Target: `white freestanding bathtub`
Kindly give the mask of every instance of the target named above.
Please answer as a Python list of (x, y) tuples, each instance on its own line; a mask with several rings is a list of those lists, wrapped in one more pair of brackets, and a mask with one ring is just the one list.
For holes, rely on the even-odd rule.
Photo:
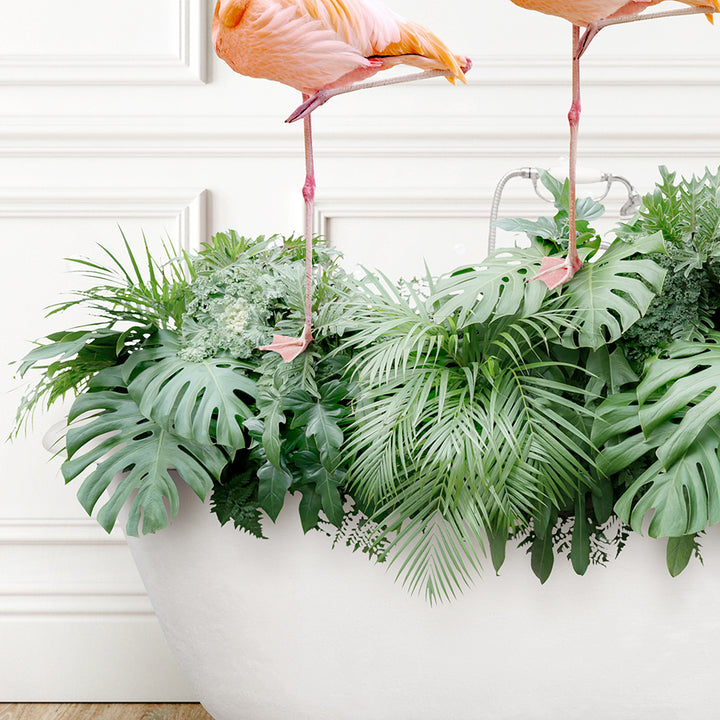
[(720, 713), (720, 583), (718, 542), (706, 538), (706, 566), (695, 564), (674, 581), (664, 569), (663, 545), (639, 540), (607, 568), (590, 568), (586, 577), (578, 578), (563, 559), (543, 588), (533, 576), (525, 552), (511, 552), (499, 578), (487, 569), (484, 578), (452, 604), (430, 607), (421, 597), (409, 597), (387, 569), (343, 548), (330, 549), (331, 540), (319, 533), (301, 534), (296, 502), (290, 497), (276, 525), (266, 524), (267, 541), (260, 541), (219, 522), (182, 482), (180, 513), (169, 529), (128, 542), (169, 644), (197, 697), (217, 720), (590, 720), (598, 718), (665, 720)]

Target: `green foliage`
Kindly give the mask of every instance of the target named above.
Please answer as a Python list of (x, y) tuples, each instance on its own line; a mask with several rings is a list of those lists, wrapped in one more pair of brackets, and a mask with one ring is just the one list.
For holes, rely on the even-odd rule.
[(340, 528), (343, 521), (343, 501), (346, 470), (345, 459), (340, 450), (344, 440), (351, 399), (350, 385), (342, 376), (348, 358), (344, 356), (323, 357), (324, 342), (321, 338), (304, 362), (296, 361), (288, 365), (273, 357), (267, 357), (263, 364), (263, 372), (258, 384), (258, 416), (252, 424), (252, 432), (259, 441), (255, 455), (264, 461), (260, 469), (260, 504), (271, 518), (276, 517), (283, 505), (287, 490), (301, 492), (300, 514), (303, 528), (306, 532), (319, 526), (322, 512), (329, 521)]
[(367, 513), (356, 502), (346, 508), (341, 526), (325, 533), (333, 539), (333, 548), (339, 544), (346, 546), (356, 552), (361, 552), (377, 563), (383, 563), (387, 561), (388, 541), (376, 539), (377, 525), (369, 518)]
[[(603, 215), (604, 207), (590, 198), (577, 199), (577, 244), (585, 264), (563, 291), (564, 304), (572, 318), (563, 334), (563, 341), (567, 346), (599, 348), (617, 339), (646, 313), (653, 299), (662, 287), (665, 272), (649, 255), (663, 252), (662, 236), (651, 232), (637, 233), (628, 241), (617, 238), (600, 257), (589, 263), (600, 247), (600, 237), (588, 222)], [(497, 221), (497, 226), (507, 230), (525, 232), (532, 245), (529, 249), (502, 250), (491, 256), (481, 271), (473, 274), (473, 278), (498, 278), (496, 257), (507, 258), (506, 262), (516, 266), (517, 272), (501, 278), (495, 296), (499, 297), (502, 289), (503, 304), (497, 308), (502, 312), (515, 313), (524, 297), (511, 283), (523, 283), (538, 271), (535, 265), (547, 253), (566, 252), (569, 233), (569, 182), (560, 183), (545, 171), (541, 171), (541, 181), (553, 196), (557, 213), (553, 218), (540, 218), (536, 221), (513, 219)], [(529, 283), (525, 293), (535, 292), (534, 299), (542, 301), (545, 290), (543, 283)], [(484, 288), (476, 287), (479, 303), (487, 314), (494, 309), (484, 296)], [(484, 321), (484, 317), (476, 311), (471, 320)], [(459, 300), (451, 299), (451, 308), (457, 307)], [(525, 300), (526, 312), (533, 306)]]
[(85, 259), (70, 258), (70, 262), (76, 265), (84, 278), (101, 283), (77, 292), (71, 300), (53, 306), (47, 316), (56, 315), (78, 306), (91, 315), (113, 327), (117, 324), (134, 325), (141, 328), (151, 325), (157, 328), (178, 328), (186, 307), (188, 277), (192, 275), (184, 253), (178, 254), (168, 242), (162, 244), (162, 259), (158, 260), (152, 256), (147, 241), (143, 238), (144, 253), (142, 259), (134, 253), (124, 234), (123, 241), (127, 257), (126, 262), (103, 246), (99, 246), (107, 257), (108, 264), (104, 265)]
[(26, 425), (37, 409), (46, 410), (69, 394), (76, 395), (84, 390), (93, 376), (102, 370), (123, 363), (135, 347), (139, 346), (155, 329), (177, 327), (185, 310), (188, 270), (184, 257), (178, 257), (169, 244), (163, 244), (161, 262), (153, 258), (145, 240), (143, 265), (123, 235), (127, 261), (122, 260), (106, 248), (99, 246), (110, 263), (106, 266), (84, 259), (70, 259), (88, 281), (100, 283), (74, 293), (72, 298), (49, 308), (47, 318), (78, 309), (95, 321), (80, 327), (52, 333), (20, 361), (18, 376), (24, 379), (29, 371), (40, 374), (39, 379), (27, 390), (18, 410), (16, 432)]
[[(479, 302), (473, 291), (467, 291), (467, 275), (456, 275), (457, 290), (449, 277), (436, 284), (428, 277), (429, 296), (424, 297), (409, 283), (398, 289), (371, 276), (362, 286), (363, 315), (358, 308), (348, 345), (354, 350), (352, 365), (358, 384), (357, 404), (346, 450), (354, 457), (350, 470), (352, 493), (377, 510), (371, 518), (380, 522), (377, 539), (386, 542), (405, 584), (412, 591), (423, 589), (431, 601), (452, 597), (481, 567), (485, 531), (525, 524), (540, 505), (557, 503), (561, 498), (591, 484), (592, 449), (580, 419), (585, 413), (582, 389), (568, 383), (565, 373), (573, 370), (546, 358), (549, 339), (559, 340), (566, 316), (549, 305), (546, 311), (511, 315), (491, 312), (485, 322), (467, 323)], [(448, 317), (447, 297), (454, 297), (454, 314)], [(507, 275), (507, 267), (499, 267), (496, 274)], [(508, 285), (511, 294), (519, 286)], [(443, 313), (445, 321), (435, 324)], [(487, 301), (498, 305), (494, 296)]]
[(130, 394), (144, 415), (179, 436), (206, 445), (215, 443), (234, 449), (241, 449), (245, 444), (243, 422), (253, 417), (253, 411), (249, 405), (258, 393), (252, 376), (256, 367), (227, 356), (208, 358), (195, 362), (184, 361), (180, 356), (177, 335), (168, 331), (159, 331), (157, 335), (151, 338), (123, 364), (123, 376)]
[[(541, 308), (547, 289), (542, 283), (527, 283), (528, 279), (537, 271), (543, 256), (538, 247), (527, 249), (501, 249), (492, 254), (481, 263), (470, 267), (462, 268), (447, 276), (438, 278), (433, 284), (437, 307), (433, 307), (433, 314), (427, 318), (438, 325), (452, 318), (459, 328), (485, 322), (489, 319), (520, 314), (530, 316)], [(377, 282), (375, 292), (387, 292), (379, 289)]]
[(661, 293), (656, 296), (645, 314), (623, 337), (624, 351), (636, 370), (641, 369), (643, 362), (657, 354), (675, 340), (699, 339), (717, 322), (717, 309), (720, 305), (720, 289), (718, 285), (718, 264), (720, 260), (720, 171), (714, 174), (707, 169), (704, 177), (676, 180), (676, 174), (660, 167), (661, 180), (654, 191), (643, 198), (643, 206), (633, 223), (620, 226), (619, 231), (626, 237), (637, 238), (653, 233), (661, 233), (667, 255), (651, 257), (668, 271)]
[(276, 320), (276, 309), (281, 316), (285, 304), (286, 289), (280, 274), (281, 270), (299, 262), (284, 254), (276, 236), (251, 240), (233, 233), (216, 236), (213, 247), (206, 247), (194, 263), (197, 277), (190, 287), (191, 296), (184, 316), (181, 358), (188, 361), (199, 361), (225, 352), (236, 358), (249, 358), (255, 348), (269, 342)]
[[(556, 213), (552, 218), (542, 217), (534, 221), (523, 219), (501, 219), (496, 222), (497, 227), (513, 232), (524, 232), (530, 240), (533, 247), (541, 248), (544, 254), (552, 254), (566, 251), (568, 247), (569, 233), (569, 182), (566, 180), (562, 183), (545, 170), (539, 170), (540, 181), (553, 197)], [(582, 255), (589, 259), (600, 248), (601, 238), (589, 223), (604, 214), (604, 207), (591, 198), (577, 198), (576, 203), (576, 221), (577, 245)]]
[(702, 178), (680, 179), (663, 167), (657, 188), (643, 199), (643, 207), (635, 220), (619, 230), (632, 238), (651, 232), (662, 233), (667, 256), (655, 260), (669, 270), (661, 293), (653, 300), (645, 317), (621, 337), (620, 346), (640, 376), (635, 386), (619, 396), (608, 397), (600, 406), (592, 438), (603, 448), (598, 461), (607, 473), (614, 475), (623, 491), (614, 508), (618, 515), (640, 533), (646, 515), (653, 511), (648, 531), (653, 537), (668, 537), (668, 569), (675, 576), (700, 549), (692, 544), (694, 535), (720, 520), (718, 487), (720, 428), (718, 421), (718, 353), (717, 312), (719, 291), (717, 269), (720, 246), (720, 174), (707, 171)]
[(67, 483), (89, 471), (78, 492), (78, 499), (89, 515), (115, 477), (122, 473), (123, 477), (109, 500), (98, 513), (97, 520), (106, 531), (111, 532), (121, 508), (128, 500), (131, 504), (126, 530), (129, 535), (137, 536), (142, 518), (142, 532), (149, 533), (164, 528), (178, 510), (178, 496), (175, 480), (169, 472), (174, 469), (202, 500), (212, 487), (212, 478), (221, 472), (227, 460), (221, 449), (211, 445), (202, 445), (178, 438), (143, 415), (124, 387), (118, 368), (109, 368), (96, 375), (89, 390), (75, 400), (68, 417), (70, 423), (82, 418), (85, 422), (68, 430), (66, 441), (67, 459), (62, 466), (63, 475)]
[(598, 348), (616, 340), (644, 314), (655, 296), (662, 288), (665, 270), (645, 255), (662, 250), (660, 235), (642, 237), (630, 243), (617, 238), (598, 260), (586, 264), (568, 285), (564, 294), (566, 307), (574, 309), (574, 325), (567, 328), (562, 341), (571, 346)]
[(661, 233), (671, 253), (682, 260), (681, 270), (705, 267), (708, 262), (717, 262), (720, 257), (718, 253), (720, 246), (720, 169), (714, 174), (708, 168), (703, 176), (677, 180), (675, 174), (662, 165), (659, 169), (661, 178), (654, 191), (643, 197), (643, 205), (637, 217), (632, 223), (620, 226), (619, 231), (628, 236), (651, 234), (657, 232)]
[(117, 481), (97, 518), (110, 531), (123, 505), (129, 507), (128, 533), (152, 532), (165, 526), (179, 509), (174, 468), (201, 498), (209, 495), (217, 519), (262, 539), (264, 521), (278, 518), (288, 493), (300, 493), (299, 513), (304, 532), (316, 529), (380, 562), (388, 560), (410, 592), (423, 592), (431, 602), (451, 598), (474, 581), (489, 557), (496, 572), (503, 566), (508, 541), (528, 549), (531, 570), (544, 584), (563, 554), (580, 576), (623, 549), (631, 530), (668, 538), (667, 569), (676, 576), (700, 550), (698, 535), (720, 520), (720, 275), (720, 172), (684, 181), (661, 167), (661, 180), (633, 222), (619, 227), (615, 241), (602, 253), (591, 223), (603, 211), (593, 200), (578, 200), (579, 244), (585, 266), (558, 292), (548, 292), (543, 283), (529, 282), (547, 253), (565, 252), (568, 227), (568, 189), (545, 173), (540, 178), (555, 200), (554, 217), (500, 222), (502, 227), (527, 233), (531, 247), (500, 250), (483, 261), (435, 279), (430, 273), (418, 282), (392, 283), (378, 272), (354, 281), (339, 268), (336, 257), (322, 242), (314, 241), (313, 344), (291, 363), (255, 349), (273, 333), (298, 334), (303, 322), (305, 274), (303, 238), (246, 238), (232, 231), (218, 235), (197, 254), (179, 257), (166, 245), (161, 260), (127, 249), (127, 261), (103, 249), (106, 264), (76, 260), (91, 286), (51, 310), (52, 317), (71, 309), (92, 314), (92, 323), (51, 334), (18, 364), (21, 379), (40, 374), (19, 408), (18, 429), (38, 409), (74, 393), (63, 473), (68, 481), (80, 479), (79, 499), (92, 513), (115, 477)]
[[(336, 266), (334, 256), (320, 244), (315, 244), (315, 261), (319, 263), (314, 285), (314, 294), (318, 318), (314, 332), (316, 340), (308, 350), (290, 364), (285, 364), (273, 353), (257, 356), (254, 362), (255, 382), (253, 417), (244, 420), (243, 425), (251, 438), (246, 463), (253, 466), (257, 484), (257, 504), (273, 521), (280, 514), (287, 493), (301, 492), (302, 497), (299, 510), (304, 532), (319, 528), (326, 519), (339, 528), (344, 522), (344, 500), (346, 496), (344, 458), (341, 452), (351, 401), (351, 383), (343, 376), (349, 357), (337, 353), (336, 325), (341, 297), (345, 290), (345, 274)], [(304, 240), (289, 238), (282, 249), (262, 239), (256, 246), (230, 232), (216, 248), (206, 250), (196, 265), (198, 272), (216, 273), (216, 267), (228, 266), (228, 257), (234, 252), (240, 253), (247, 264), (249, 255), (257, 266), (264, 262), (264, 272), (272, 273), (283, 290), (277, 297), (282, 297), (288, 305), (281, 315), (279, 303), (272, 307), (276, 323), (289, 332), (297, 332), (290, 323), (301, 324), (304, 305)], [(234, 496), (215, 491), (214, 498), (218, 514), (239, 521), (238, 508), (232, 506)]]
[[(552, 525), (546, 524), (540, 537), (536, 533), (533, 526), (519, 529), (514, 536), (520, 548), (525, 548), (531, 556), (531, 568), (542, 584), (547, 581), (555, 564), (555, 556), (565, 555), (577, 574), (583, 575), (591, 565), (604, 567), (621, 553), (628, 541), (631, 529), (615, 516), (601, 523), (590, 512), (584, 517), (569, 510), (550, 518)], [(581, 530), (577, 529), (581, 523)]]
[(234, 460), (225, 467), (219, 478), (214, 478), (211, 500), (211, 511), (215, 513), (222, 526), (231, 521), (235, 528), (261, 539), (265, 539), (262, 528), (262, 514), (258, 498), (257, 464), (253, 462), (249, 451), (240, 451), (235, 454)]
[(645, 315), (624, 333), (622, 340), (624, 353), (637, 372), (641, 371), (644, 362), (657, 355), (674, 340), (687, 340), (700, 337), (710, 326), (711, 309), (714, 305), (713, 294), (714, 283), (706, 271), (699, 269), (690, 269), (686, 272), (681, 272), (676, 259), (668, 255), (655, 255), (653, 261), (667, 270), (661, 293), (654, 297)]
[(666, 557), (668, 570), (671, 576), (675, 577), (681, 573), (687, 566), (693, 554), (702, 563), (702, 559), (700, 553), (701, 547), (698, 540), (698, 534), (679, 536), (668, 538)]
[(647, 362), (643, 379), (634, 391), (608, 398), (601, 406), (592, 437), (597, 444), (605, 446), (600, 456), (600, 463), (607, 473), (616, 473), (631, 466), (645, 455), (650, 456), (652, 463), (632, 482), (616, 505), (616, 513), (637, 532), (641, 532), (644, 515), (653, 508), (654, 512), (648, 531), (652, 537), (673, 537), (695, 533), (720, 520), (720, 333), (712, 332), (705, 342), (676, 342), (667, 350), (667, 356)]
[[(593, 425), (592, 440), (599, 449), (597, 483), (606, 488), (603, 499), (586, 492), (584, 502), (579, 494), (561, 510), (558, 526), (568, 526), (567, 535), (554, 533), (555, 553), (567, 544), (575, 570), (586, 571), (588, 536), (591, 543), (601, 535), (600, 522), (588, 528), (587, 502), (602, 503), (606, 520), (613, 505), (620, 518), (639, 533), (644, 515), (653, 509), (650, 534), (681, 537), (716, 521), (715, 484), (718, 440), (714, 426), (714, 364), (712, 328), (717, 321), (718, 294), (717, 269), (720, 204), (720, 175), (707, 171), (704, 177), (677, 181), (674, 174), (661, 167), (661, 181), (654, 192), (644, 198), (644, 206), (632, 224), (619, 226), (617, 239), (599, 259), (587, 264), (560, 293), (576, 313), (563, 335), (563, 343), (580, 347), (575, 361), (594, 375), (585, 388), (597, 398), (587, 404), (599, 414)], [(552, 220), (504, 222), (503, 228), (526, 231), (533, 244), (553, 251), (563, 249), (565, 215), (560, 186), (550, 183), (558, 212)], [(531, 529), (528, 542), (533, 551), (533, 566), (541, 580), (546, 578), (552, 563), (544, 543), (548, 533), (535, 535)], [(591, 228), (581, 226), (582, 241), (592, 235)], [(674, 571), (680, 567), (675, 552)], [(582, 347), (595, 348), (590, 354)]]
[[(52, 315), (79, 308), (97, 321), (87, 327), (55, 333), (20, 362), (20, 375), (39, 370), (40, 379), (27, 395), (19, 412), (18, 427), (44, 399), (49, 405), (68, 391), (78, 395), (70, 412), (63, 472), (67, 481), (83, 478), (78, 498), (90, 514), (116, 474), (126, 474), (110, 500), (99, 512), (98, 521), (110, 531), (124, 502), (130, 502), (129, 533), (152, 532), (165, 526), (177, 511), (178, 497), (171, 471), (176, 468), (201, 498), (213, 488), (213, 510), (220, 519), (262, 537), (261, 510), (275, 520), (288, 490), (302, 492), (301, 515), (305, 530), (317, 527), (324, 516), (339, 527), (343, 524), (344, 473), (340, 451), (349, 404), (347, 382), (341, 378), (347, 358), (329, 356), (337, 344), (330, 330), (327, 340), (320, 330), (311, 350), (289, 366), (255, 349), (255, 344), (277, 328), (292, 332), (292, 325), (301, 325), (304, 307), (303, 239), (245, 238), (232, 231), (219, 235), (196, 256), (175, 257), (166, 245), (162, 263), (151, 256), (147, 246), (141, 263), (125, 240), (128, 258), (125, 263), (104, 248), (108, 266), (86, 260), (77, 261), (87, 279), (101, 283), (77, 294), (74, 299), (52, 309)], [(344, 277), (330, 251), (316, 243), (315, 305), (319, 311), (338, 300)], [(213, 301), (248, 299), (256, 327), (235, 325), (236, 343), (224, 342)], [(187, 325), (205, 327), (214, 343), (206, 343), (197, 359), (187, 358)]]

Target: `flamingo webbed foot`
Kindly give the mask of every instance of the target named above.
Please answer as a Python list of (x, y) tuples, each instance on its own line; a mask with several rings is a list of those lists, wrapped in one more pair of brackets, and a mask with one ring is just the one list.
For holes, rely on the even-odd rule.
[(289, 363), (302, 353), (309, 345), (313, 340), (310, 325), (306, 323), (302, 333), (298, 338), (274, 334), (272, 342), (270, 345), (258, 347), (260, 351), (270, 351), (277, 352), (283, 359), (284, 363)]
[(321, 89), (311, 96), (295, 109), (285, 121), (287, 123), (292, 123), (305, 118), (312, 112), (330, 99), (334, 94), (325, 89)]
[(578, 256), (565, 258), (545, 256), (542, 260), (540, 271), (533, 277), (529, 280), (540, 280), (546, 284), (550, 291), (570, 281), (578, 270), (583, 266)]

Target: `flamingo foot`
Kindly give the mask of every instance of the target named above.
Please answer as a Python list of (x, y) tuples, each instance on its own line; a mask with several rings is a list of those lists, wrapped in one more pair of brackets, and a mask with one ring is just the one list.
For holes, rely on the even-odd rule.
[[(359, 78), (371, 76), (387, 64), (382, 60), (375, 58), (370, 58), (371, 65), (358, 72), (353, 71), (339, 80), (343, 85), (334, 85), (318, 90), (293, 111), (285, 121), (287, 123), (295, 122), (308, 116), (316, 109), (325, 103), (334, 96), (360, 90), (411, 82), (437, 77), (447, 77), (454, 81), (455, 78), (452, 73), (446, 70), (428, 70), (413, 74), (371, 82), (360, 83), (356, 82)], [(464, 57), (464, 64), (461, 69), (464, 75), (473, 67), (470, 58)]]
[(287, 123), (292, 123), (298, 120), (303, 119), (330, 99), (335, 94), (326, 89), (321, 89), (311, 96), (294, 110), (292, 114), (284, 121)]
[(270, 345), (258, 347), (259, 350), (277, 352), (283, 359), (284, 363), (289, 363), (302, 353), (313, 340), (311, 329), (309, 324), (305, 324), (303, 331), (300, 337), (294, 338), (287, 336), (274, 334), (272, 343)]
[(540, 271), (533, 277), (529, 280), (540, 280), (546, 284), (548, 289), (552, 290), (570, 281), (578, 270), (582, 267), (582, 263), (576, 255), (574, 258), (568, 257), (564, 259), (556, 257), (544, 257), (542, 261)]

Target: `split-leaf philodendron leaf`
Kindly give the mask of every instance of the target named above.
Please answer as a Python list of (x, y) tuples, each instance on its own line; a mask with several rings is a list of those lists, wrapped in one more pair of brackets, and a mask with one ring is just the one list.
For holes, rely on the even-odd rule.
[[(199, 444), (178, 438), (142, 414), (128, 393), (115, 389), (102, 389), (84, 393), (77, 398), (69, 414), (69, 420), (83, 423), (68, 430), (66, 441), (68, 458), (61, 468), (66, 482), (75, 479), (97, 464), (83, 480), (77, 497), (89, 514), (117, 475), (123, 474), (110, 499), (98, 513), (98, 522), (110, 533), (121, 507), (127, 502), (131, 502), (126, 530), (129, 535), (137, 536), (142, 523), (142, 533), (150, 533), (165, 527), (178, 510), (178, 494), (175, 480), (169, 472), (174, 469), (202, 500), (212, 488), (212, 478), (220, 474), (228, 458), (218, 447)], [(114, 368), (104, 374), (99, 372), (94, 385), (109, 385), (110, 374), (119, 375)]]
[(131, 356), (124, 366), (124, 377), (131, 395), (144, 415), (181, 437), (190, 439), (198, 443), (210, 445), (214, 442), (233, 449), (243, 448), (245, 444), (243, 422), (254, 415), (245, 401), (257, 396), (256, 384), (247, 376), (248, 364), (229, 357), (207, 358), (198, 362), (189, 362), (177, 356), (178, 345), (176, 335), (168, 331), (159, 331), (156, 344), (150, 345)]

